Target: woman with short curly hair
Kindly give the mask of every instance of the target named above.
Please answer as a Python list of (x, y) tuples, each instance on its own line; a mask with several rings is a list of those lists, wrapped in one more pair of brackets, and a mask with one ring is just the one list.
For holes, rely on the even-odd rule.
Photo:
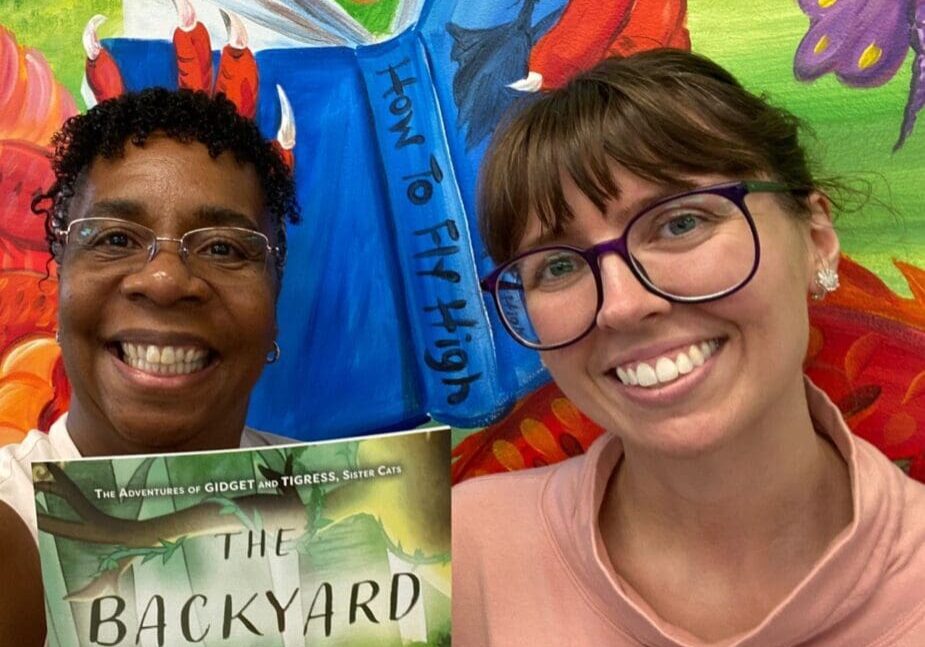
[(48, 434), (32, 430), (21, 443), (0, 448), (0, 642), (5, 645), (40, 646), (46, 632), (30, 461), (64, 461), (80, 457), (172, 452), (266, 445), (282, 440), (244, 427), (250, 393), (265, 364), (279, 358), (275, 311), (285, 257), (285, 223), (298, 220), (293, 177), (278, 152), (225, 97), (183, 90), (151, 89), (109, 100), (68, 121), (54, 140), (56, 182), (47, 195), (36, 198), (33, 209), (46, 214), (46, 231), (59, 276), (58, 339), (71, 390), (70, 410), (55, 421)]

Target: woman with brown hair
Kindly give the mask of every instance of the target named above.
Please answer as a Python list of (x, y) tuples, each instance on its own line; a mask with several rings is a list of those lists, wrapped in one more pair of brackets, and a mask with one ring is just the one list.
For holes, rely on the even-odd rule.
[(454, 489), (454, 645), (645, 645), (650, 646), (925, 645), (925, 490), (864, 441), (851, 435), (834, 404), (802, 375), (808, 337), (807, 295), (820, 299), (837, 288), (838, 239), (831, 223), (832, 203), (807, 163), (796, 118), (744, 89), (729, 73), (701, 56), (663, 49), (605, 62), (534, 102), (499, 131), (482, 171), (481, 210), (483, 240), (499, 265), (482, 283), (492, 294), (503, 324), (517, 341), (537, 350), (563, 393), (607, 431), (585, 455), (548, 468), (475, 479)]

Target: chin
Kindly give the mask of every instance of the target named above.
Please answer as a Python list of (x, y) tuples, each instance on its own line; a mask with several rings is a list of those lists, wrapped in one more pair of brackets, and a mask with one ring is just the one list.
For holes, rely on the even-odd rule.
[(573, 402), (587, 415), (600, 426), (621, 438), (624, 444), (667, 458), (692, 458), (710, 453), (731, 441), (737, 430), (744, 427), (739, 422), (749, 417), (746, 412), (738, 409), (735, 404), (738, 398), (728, 397), (687, 400), (665, 406), (648, 405), (632, 402), (610, 400), (580, 403), (576, 398), (570, 396)]
[(186, 419), (179, 419), (175, 416), (151, 415), (140, 419), (136, 418), (119, 420), (118, 418), (113, 418), (115, 428), (124, 441), (130, 445), (139, 448), (139, 453), (150, 453), (165, 452), (182, 448), (194, 448), (203, 443), (197, 442), (197, 438), (210, 428), (208, 424)]

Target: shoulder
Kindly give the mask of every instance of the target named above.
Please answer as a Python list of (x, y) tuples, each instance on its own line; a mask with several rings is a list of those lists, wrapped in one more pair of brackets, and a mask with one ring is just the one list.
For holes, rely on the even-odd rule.
[(925, 591), (925, 520), (925, 484), (910, 478), (875, 447), (862, 439), (856, 439), (859, 468), (859, 479), (863, 480), (862, 487), (872, 490), (871, 514), (889, 515), (891, 523), (882, 526), (889, 529), (889, 538), (885, 537), (882, 545), (888, 546), (889, 554), (886, 568), (876, 594), (868, 603), (867, 610), (871, 615), (887, 621), (891, 629), (881, 633), (890, 638), (883, 645), (906, 645), (905, 637), (918, 636), (925, 627), (925, 599), (918, 592)]
[(570, 486), (576, 485), (587, 466), (588, 455), (584, 454), (550, 466), (487, 475), (471, 478), (453, 487), (453, 502), (463, 509), (469, 506), (490, 504), (494, 507), (503, 508), (514, 505), (520, 507), (528, 500), (537, 500), (542, 490), (551, 487), (571, 490)]
[(584, 454), (551, 466), (476, 477), (453, 487), (452, 498), (452, 514), (454, 550), (463, 544), (478, 545), (490, 551), (500, 542), (507, 545), (514, 543), (534, 543), (541, 540), (549, 505), (573, 507), (578, 504), (580, 485), (584, 473), (587, 469), (588, 455)]
[(862, 487), (873, 488), (881, 505), (889, 505), (897, 510), (902, 522), (901, 536), (911, 533), (925, 545), (925, 484), (909, 477), (876, 447), (862, 438), (855, 437), (859, 473), (858, 478), (863, 480)]
[[(915, 563), (920, 587), (916, 590), (925, 591), (925, 533), (925, 484), (908, 477), (893, 466), (900, 475), (902, 494), (902, 522), (899, 541), (902, 551), (912, 557)], [(921, 609), (923, 622), (925, 622), (925, 598)]]
[(32, 485), (31, 461), (50, 460), (58, 458), (53, 441), (43, 432), (33, 430), (19, 443), (0, 447), (0, 501), (16, 512), (34, 533), (34, 497)]

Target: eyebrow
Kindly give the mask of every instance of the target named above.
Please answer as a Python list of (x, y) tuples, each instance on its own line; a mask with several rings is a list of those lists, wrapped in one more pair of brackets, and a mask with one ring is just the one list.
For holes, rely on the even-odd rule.
[[(663, 185), (656, 191), (615, 212), (603, 214), (604, 219), (609, 221), (620, 219), (627, 221), (640, 213), (648, 207), (662, 200), (694, 190), (699, 187), (696, 183), (677, 180), (671, 184)], [(555, 244), (568, 236), (570, 221), (563, 230), (557, 231), (550, 229), (544, 230), (541, 235), (529, 241), (529, 245), (521, 245), (516, 253), (521, 253), (534, 248)]]
[[(226, 207), (208, 205), (197, 208), (194, 214), (195, 228), (218, 226), (231, 226), (254, 230), (259, 230), (257, 223), (242, 212)], [(92, 205), (85, 217), (109, 217), (127, 219), (140, 224), (151, 224), (145, 222), (146, 209), (141, 202), (125, 199), (113, 199), (98, 202)]]
[(97, 202), (92, 205), (84, 217), (108, 217), (129, 218), (134, 220), (138, 220), (144, 212), (144, 208), (139, 202), (123, 199), (115, 199)]
[(224, 226), (232, 226), (246, 229), (259, 230), (259, 226), (254, 220), (243, 213), (231, 208), (215, 206), (204, 206), (199, 208), (194, 212), (197, 220), (197, 227)]

